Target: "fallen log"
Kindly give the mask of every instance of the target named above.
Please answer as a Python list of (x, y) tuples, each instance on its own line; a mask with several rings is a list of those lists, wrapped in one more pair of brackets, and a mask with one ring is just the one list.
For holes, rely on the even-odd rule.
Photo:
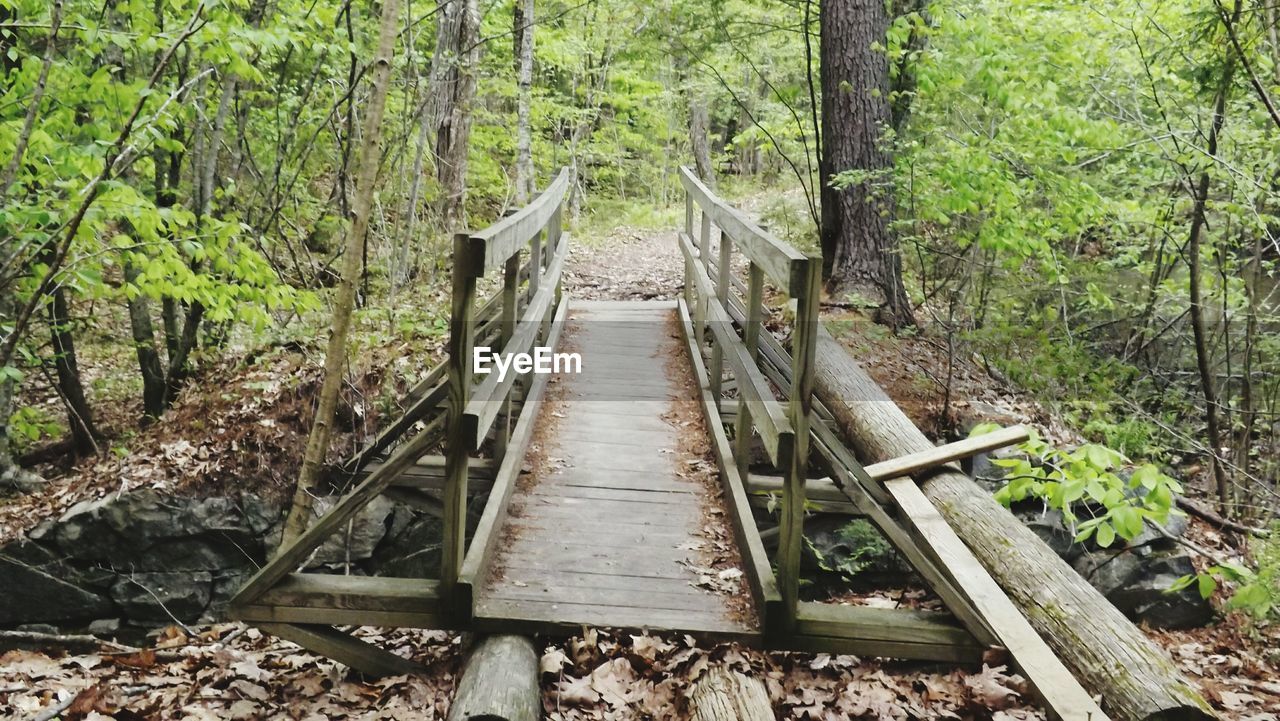
[(475, 644), (467, 661), (447, 716), (447, 721), (538, 721), (543, 714), (538, 674), (539, 657), (530, 639), (513, 635), (487, 636)]
[[(1217, 718), (1199, 692), (1186, 680), (1163, 651), (1034, 534), (955, 466), (951, 465), (916, 475), (924, 494), (1058, 656), (1089, 691), (1101, 697), (1102, 709), (1116, 721), (1167, 721)], [(819, 332), (815, 357), (815, 393), (832, 414), (842, 435), (865, 464), (931, 449), (933, 445), (835, 339), (824, 330)]]
[(735, 671), (723, 664), (710, 669), (698, 680), (689, 693), (693, 721), (772, 721), (775, 717), (765, 686), (760, 680)]

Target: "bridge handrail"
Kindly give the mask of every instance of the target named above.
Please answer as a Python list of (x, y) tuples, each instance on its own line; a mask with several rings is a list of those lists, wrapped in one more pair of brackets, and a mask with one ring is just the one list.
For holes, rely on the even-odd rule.
[(681, 166), (680, 179), (687, 194), (686, 211), (686, 230), (692, 238), (692, 213), (695, 205), (702, 210), (709, 221), (734, 238), (745, 255), (763, 270), (769, 279), (792, 297), (800, 297), (806, 292), (808, 256), (765, 230), (709, 190), (689, 168)]
[[(526, 353), (531, 352), (550, 313), (554, 310), (555, 300), (567, 253), (567, 236), (561, 238), (560, 246), (553, 251), (551, 262), (543, 275), (541, 288), (533, 295), (514, 331), (502, 348), (503, 353)], [(508, 373), (500, 378), (497, 373), (490, 373), (480, 384), (473, 389), (464, 413), (469, 417), (467, 433), (471, 435), (470, 442), (473, 448), (477, 448), (491, 429), (498, 416), (507, 397), (510, 393), (517, 377), (516, 373)]]
[[(512, 401), (518, 387), (514, 372), (501, 379), (492, 373), (478, 385), (473, 384), (473, 357), (477, 334), (476, 300), (478, 279), (501, 266), (502, 270), (497, 346), (503, 353), (526, 352), (546, 334), (561, 298), (561, 277), (568, 250), (568, 238), (562, 229), (563, 204), (571, 181), (571, 170), (563, 167), (544, 191), (523, 208), (481, 230), (454, 235), (452, 294), (448, 351), (448, 418), (443, 497), (443, 541), (440, 577), (442, 597), (454, 598), (467, 550), (466, 537), (468, 470), (470, 457), (494, 429), (494, 459), (504, 458), (511, 437)], [(521, 251), (528, 248), (527, 290), (521, 292), (522, 272)]]
[[(790, 450), (794, 432), (783, 404), (774, 397), (767, 379), (733, 329), (733, 321), (726, 309), (720, 303), (709, 303), (698, 310), (706, 316), (705, 320), (715, 336), (715, 342), (724, 349), (735, 377), (738, 381), (739, 394), (746, 405), (764, 444), (771, 461), (776, 464), (784, 462)], [(714, 282), (706, 272), (699, 269), (693, 273), (691, 280), (696, 284), (699, 297), (715, 297)], [(698, 252), (686, 234), (681, 233), (679, 239), (686, 261), (696, 260)]]
[[(778, 548), (775, 558), (781, 611), (766, 622), (777, 632), (790, 632), (796, 623), (805, 502), (805, 481), (810, 441), (810, 418), (813, 406), (814, 368), (821, 282), (821, 257), (800, 251), (775, 237), (711, 192), (689, 168), (682, 167), (679, 174), (686, 193), (685, 226), (678, 239), (685, 262), (685, 303), (691, 310), (696, 349), (709, 339), (711, 356), (707, 370), (712, 398), (720, 404), (723, 369), (726, 359), (734, 372), (740, 397), (735, 423), (736, 446), (733, 453), (740, 478), (747, 479), (753, 433), (758, 431), (773, 464), (784, 474)], [(763, 297), (766, 278), (795, 301), (795, 314), (791, 322), (792, 370), (785, 407), (775, 398), (760, 364), (760, 337), (765, 334)], [(741, 286), (732, 273), (732, 253), (736, 247), (749, 260), (744, 298), (736, 297)], [(735, 304), (746, 310), (740, 336), (732, 317)], [(717, 258), (712, 257), (712, 227), (721, 229)], [(702, 211), (697, 236), (693, 231), (696, 210)], [(707, 340), (707, 325), (713, 331)]]
[(523, 208), (480, 231), (473, 232), (468, 235), (469, 253), (473, 264), (468, 270), (476, 277), (482, 276), (503, 264), (549, 224), (553, 226), (558, 241), (561, 208), (571, 182), (571, 169), (562, 168), (546, 189)]

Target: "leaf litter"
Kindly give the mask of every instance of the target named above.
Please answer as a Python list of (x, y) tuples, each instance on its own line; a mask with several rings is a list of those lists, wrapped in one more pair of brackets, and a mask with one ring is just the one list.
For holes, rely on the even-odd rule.
[(413, 659), (428, 668), (426, 674), (392, 676), (366, 682), (339, 663), (307, 652), (294, 645), (240, 624), (226, 623), (211, 626), (192, 637), (176, 627), (165, 630), (154, 647), (127, 653), (56, 654), (13, 649), (0, 656), (0, 718), (28, 719), (61, 708), (56, 717), (65, 721), (114, 718), (118, 720), (219, 719), (241, 720), (278, 719), (321, 721), (328, 719), (445, 719), (463, 657), (461, 636), (441, 631), (358, 629), (356, 635), (389, 651)]
[(712, 666), (722, 666), (763, 680), (777, 718), (814, 721), (939, 719), (1009, 721), (1045, 719), (1044, 714), (1030, 703), (1025, 681), (1002, 666), (986, 667), (975, 673), (842, 655), (765, 652), (732, 644), (705, 645), (688, 636), (637, 634), (591, 629), (581, 635), (546, 644), (541, 660), (544, 709), (550, 721), (610, 721), (626, 719), (673, 719), (689, 717), (691, 688)]

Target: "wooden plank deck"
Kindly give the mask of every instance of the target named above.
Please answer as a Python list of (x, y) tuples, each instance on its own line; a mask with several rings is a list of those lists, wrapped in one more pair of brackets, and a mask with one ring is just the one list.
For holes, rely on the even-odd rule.
[(478, 629), (556, 632), (578, 630), (582, 625), (684, 632), (702, 636), (759, 641), (759, 627), (754, 615), (735, 610), (725, 595), (696, 585), (700, 575), (689, 567), (705, 565), (697, 546), (705, 527), (709, 491), (700, 481), (680, 472), (696, 461), (680, 434), (704, 434), (702, 418), (676, 418), (675, 400), (696, 398), (697, 388), (672, 364), (689, 363), (675, 322), (676, 304), (668, 302), (571, 301), (562, 350), (581, 353), (582, 373), (553, 376), (539, 424), (543, 428), (526, 462), (527, 473), (518, 481), (501, 534), (502, 543), (476, 589), (472, 616)]

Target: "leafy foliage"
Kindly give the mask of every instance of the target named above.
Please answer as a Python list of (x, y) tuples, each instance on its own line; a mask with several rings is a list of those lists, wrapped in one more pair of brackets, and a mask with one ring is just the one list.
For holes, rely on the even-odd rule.
[[(1006, 485), (997, 492), (996, 498), (1006, 505), (1032, 498), (1041, 499), (1051, 508), (1061, 511), (1067, 522), (1077, 529), (1076, 541), (1093, 540), (1104, 548), (1112, 545), (1118, 537), (1126, 541), (1133, 540), (1142, 532), (1148, 520), (1162, 525), (1171, 513), (1181, 513), (1174, 508), (1174, 495), (1183, 491), (1179, 484), (1150, 463), (1139, 466), (1125, 480), (1119, 472), (1129, 460), (1117, 451), (1098, 444), (1087, 444), (1070, 451), (1053, 447), (1036, 437), (1017, 446), (1023, 457), (994, 459), (992, 463), (1006, 469)], [(995, 430), (995, 424), (983, 424), (975, 428), (972, 436)]]

